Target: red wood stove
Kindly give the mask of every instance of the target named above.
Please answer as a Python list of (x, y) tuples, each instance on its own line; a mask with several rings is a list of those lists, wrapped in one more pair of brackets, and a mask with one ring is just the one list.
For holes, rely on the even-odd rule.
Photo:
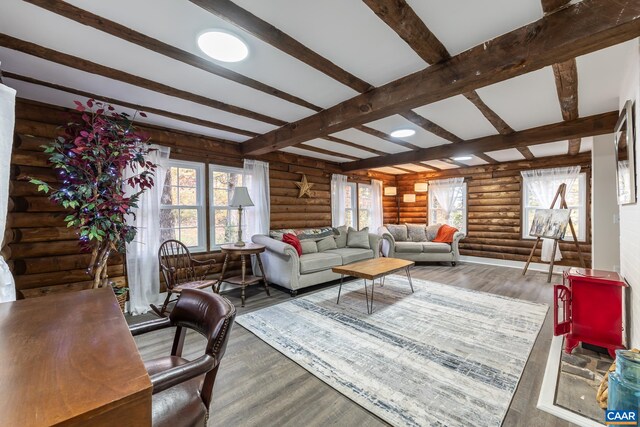
[(624, 348), (623, 323), (623, 294), (627, 285), (618, 273), (608, 271), (579, 268), (570, 268), (563, 273), (563, 285), (554, 285), (554, 335), (566, 335), (565, 342), (565, 352), (570, 353), (581, 342), (607, 348), (610, 355), (615, 359), (615, 350)]

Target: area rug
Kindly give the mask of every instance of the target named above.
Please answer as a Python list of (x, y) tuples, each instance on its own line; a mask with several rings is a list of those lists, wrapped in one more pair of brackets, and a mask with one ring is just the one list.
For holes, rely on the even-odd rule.
[(237, 317), (237, 322), (270, 345), (349, 398), (392, 425), (421, 426), (499, 426), (504, 418), (547, 311), (545, 305), (414, 279), (415, 293), (411, 293), (406, 277), (394, 275), (387, 277), (383, 288), (376, 287), (373, 314), (367, 315), (363, 282), (359, 280), (346, 283), (343, 288), (340, 304), (336, 305), (337, 287), (332, 288)]

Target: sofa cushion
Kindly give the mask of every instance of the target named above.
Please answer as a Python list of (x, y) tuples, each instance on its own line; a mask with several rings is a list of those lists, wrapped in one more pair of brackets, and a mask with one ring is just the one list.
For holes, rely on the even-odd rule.
[(332, 236), (329, 236), (322, 239), (317, 242), (317, 248), (318, 252), (324, 252), (328, 250), (335, 249), (337, 249), (336, 239)]
[(311, 240), (302, 240), (304, 241), (300, 241), (303, 256), (305, 254), (317, 253), (318, 251), (317, 245), (315, 241)]
[(389, 232), (393, 237), (396, 242), (402, 242), (408, 240), (408, 234), (406, 225), (399, 225), (389, 224), (385, 226), (389, 231)]
[(426, 233), (427, 241), (433, 241), (437, 235), (438, 232), (442, 224), (438, 223), (432, 225), (428, 225), (426, 228)]
[(335, 239), (337, 247), (338, 248), (342, 248), (346, 247), (347, 243), (347, 239), (348, 227), (346, 225), (335, 228), (334, 229)]
[(351, 227), (350, 227), (348, 231), (347, 240), (347, 246), (350, 248), (355, 248), (370, 249), (369, 234), (368, 227), (358, 231)]
[(451, 251), (451, 247), (449, 244), (445, 243), (427, 242), (423, 242), (425, 243), (422, 243), (423, 248), (423, 252), (428, 253), (450, 253)]
[(408, 237), (407, 241), (418, 242), (423, 242), (427, 241), (426, 234), (426, 224), (406, 224)]
[(295, 235), (290, 233), (287, 233), (283, 235), (282, 240), (283, 243), (286, 243), (294, 247), (298, 255), (298, 256), (302, 255), (302, 249), (301, 244), (299, 240)]
[(373, 250), (369, 249), (353, 248), (343, 248), (339, 249), (335, 249), (327, 251), (326, 253), (332, 253), (340, 255), (342, 258), (342, 264), (344, 265), (352, 263), (359, 261), (373, 258), (374, 256)]
[(333, 267), (342, 265), (342, 257), (335, 253), (327, 252), (304, 254), (300, 257), (300, 274), (306, 274), (329, 269)]
[(396, 242), (395, 247), (395, 251), (399, 253), (423, 253), (423, 243), (419, 242)]

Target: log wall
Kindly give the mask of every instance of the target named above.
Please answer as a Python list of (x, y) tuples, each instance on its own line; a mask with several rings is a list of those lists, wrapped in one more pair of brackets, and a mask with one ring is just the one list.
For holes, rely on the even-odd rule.
[[(397, 179), (398, 185), (399, 223), (425, 223), (427, 219), (427, 203), (428, 193), (417, 193), (413, 192), (415, 183), (455, 176), (464, 176), (467, 184), (467, 237), (461, 241), (460, 248), (462, 255), (517, 261), (526, 261), (533, 245), (533, 241), (521, 237), (522, 178), (520, 174), (521, 170), (580, 165), (583, 172), (587, 172), (587, 241), (579, 245), (588, 266), (591, 262), (591, 211), (590, 207), (591, 156), (589, 152), (575, 156), (560, 156), (474, 167), (452, 169), (436, 172), (399, 175)], [(559, 243), (564, 258), (559, 265), (579, 266), (579, 259), (575, 246), (571, 243)], [(402, 201), (402, 195), (408, 193), (415, 193), (417, 198), (415, 203), (406, 203)], [(396, 201), (394, 197), (385, 197), (385, 210), (391, 210)], [(540, 262), (540, 248), (535, 253), (533, 262)]]
[[(16, 132), (12, 157), (8, 225), (2, 252), (13, 271), (19, 293), (25, 297), (86, 288), (89, 284), (85, 271), (89, 255), (80, 253), (75, 230), (66, 228), (63, 220), (66, 215), (63, 208), (52, 204), (44, 193), (38, 193), (36, 187), (27, 181), (32, 177), (55, 183), (56, 178), (40, 146), (47, 143), (58, 134), (57, 127), (69, 119), (70, 110), (18, 99), (16, 115)], [(331, 207), (330, 182), (332, 173), (341, 173), (338, 164), (277, 151), (257, 158), (270, 163), (271, 207), (271, 228), (299, 228), (331, 226)], [(161, 128), (140, 126), (155, 143), (172, 147), (171, 157), (182, 160), (205, 162), (227, 166), (242, 167), (243, 160), (238, 144)], [(119, 284), (126, 284), (126, 266), (121, 255), (115, 254), (110, 261), (109, 278)], [(395, 176), (376, 173), (354, 173), (349, 180), (368, 184), (372, 178), (381, 179), (385, 185), (395, 185)], [(295, 184), (304, 173), (313, 185), (310, 198), (298, 198), (298, 188)], [(214, 277), (220, 273), (224, 256), (218, 251), (195, 255), (200, 259), (215, 259)], [(235, 274), (240, 266), (235, 262), (230, 265), (230, 275)]]

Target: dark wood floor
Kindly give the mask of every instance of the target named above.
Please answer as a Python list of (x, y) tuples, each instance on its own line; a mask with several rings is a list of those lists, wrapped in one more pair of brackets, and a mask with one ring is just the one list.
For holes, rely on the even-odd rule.
[[(216, 382), (209, 426), (379, 426), (387, 424), (330, 387), (240, 326), (235, 324)], [(519, 269), (460, 263), (455, 267), (434, 264), (416, 266), (412, 271), (413, 277), (546, 304), (550, 306), (543, 328), (536, 342), (504, 422), (504, 426), (550, 427), (555, 426), (563, 427), (573, 425), (536, 409), (536, 405), (552, 336), (552, 308), (553, 286), (546, 282), (546, 274), (530, 271), (524, 278)], [(274, 289), (270, 299), (259, 286), (249, 287), (246, 307), (240, 308), (240, 290), (234, 289), (222, 292), (231, 302), (238, 305), (238, 315), (291, 299), (290, 294)], [(169, 353), (171, 337), (168, 333), (154, 333), (137, 340), (143, 359), (148, 359)], [(185, 357), (202, 354), (204, 346), (202, 340), (194, 335), (188, 335), (185, 350)], [(315, 292), (327, 286), (310, 290)], [(556, 282), (560, 276), (554, 276)]]

